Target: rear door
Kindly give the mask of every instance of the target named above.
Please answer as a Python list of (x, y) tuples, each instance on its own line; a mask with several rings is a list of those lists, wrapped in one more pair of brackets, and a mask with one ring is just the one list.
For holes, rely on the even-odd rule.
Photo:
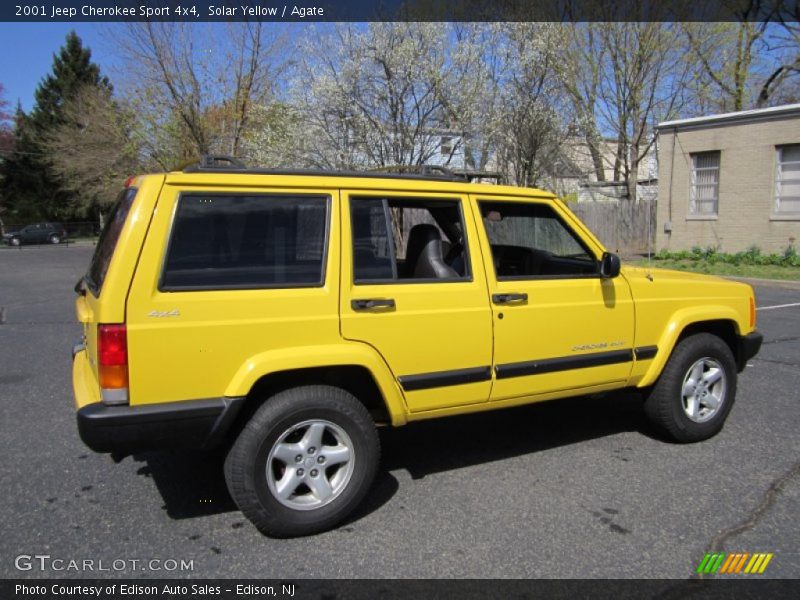
[(412, 412), (427, 411), (488, 401), (491, 385), (492, 322), (474, 223), (465, 195), (344, 191), (344, 203), (341, 304), (341, 325), (344, 338), (368, 343), (381, 354), (394, 374)]
[(571, 216), (551, 200), (492, 197), (476, 197), (481, 236), (491, 252), (485, 256), (494, 321), (494, 368), (496, 380), (492, 390), (492, 401), (563, 392), (572, 394), (604, 387), (615, 387), (626, 381), (632, 368), (634, 315), (631, 293), (623, 277), (601, 279), (598, 262), (603, 250), (577, 234)]

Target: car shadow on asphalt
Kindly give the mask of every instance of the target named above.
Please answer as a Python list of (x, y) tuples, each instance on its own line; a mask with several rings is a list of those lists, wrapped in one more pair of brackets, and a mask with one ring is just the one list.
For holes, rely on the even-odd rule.
[[(413, 423), (405, 427), (381, 429), (382, 459), (376, 482), (366, 500), (347, 522), (353, 522), (379, 509), (393, 497), (400, 485), (390, 471), (404, 469), (416, 480), (435, 473), (506, 459), (630, 431), (636, 431), (655, 438), (640, 409), (641, 399), (636, 393), (622, 393), (562, 400), (509, 409)], [(171, 518), (181, 520), (236, 511), (236, 506), (227, 490), (223, 473), (224, 451), (191, 452), (176, 451), (172, 452), (151, 452), (134, 455), (133, 460), (141, 464), (136, 473), (152, 479), (164, 501), (163, 508)]]
[(163, 508), (172, 519), (183, 519), (212, 515), (238, 510), (227, 490), (223, 474), (224, 453), (216, 451), (191, 452), (187, 451), (164, 451), (162, 452), (148, 452), (134, 455), (133, 460), (142, 464), (136, 473), (153, 480), (164, 501)]
[(381, 430), (382, 468), (386, 470), (404, 469), (416, 480), (431, 474), (512, 458), (633, 430), (649, 437), (659, 438), (646, 420), (641, 409), (641, 395), (625, 391), (588, 397), (571, 398), (507, 409), (413, 423), (401, 428)]
[[(137, 474), (152, 479), (164, 502), (163, 508), (169, 517), (178, 520), (214, 515), (238, 510), (227, 489), (223, 473), (224, 451), (205, 451), (200, 453), (184, 451), (165, 452), (140, 453), (133, 456), (133, 460), (143, 464), (137, 470)], [(367, 498), (348, 519), (347, 523), (355, 521), (377, 510), (393, 497), (399, 486), (397, 480), (386, 469), (381, 469)]]

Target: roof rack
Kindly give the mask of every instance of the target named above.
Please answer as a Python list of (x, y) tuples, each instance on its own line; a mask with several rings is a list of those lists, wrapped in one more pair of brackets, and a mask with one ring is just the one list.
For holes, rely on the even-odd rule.
[(243, 170), (247, 169), (246, 165), (241, 161), (235, 157), (224, 155), (202, 155), (198, 161), (193, 161), (183, 166), (182, 171), (187, 173), (204, 171), (205, 170), (233, 169), (238, 170)]
[(453, 181), (468, 183), (480, 179), (496, 179), (499, 184), (501, 180), (501, 174), (485, 171), (455, 171), (439, 165), (400, 165), (386, 166), (364, 171), (348, 170), (292, 169), (273, 169), (249, 168), (240, 160), (234, 157), (223, 155), (204, 155), (199, 159), (177, 168), (185, 173), (229, 173), (279, 175), (295, 175), (341, 177), (359, 177)]
[(422, 164), (420, 165), (394, 165), (379, 167), (370, 170), (369, 172), (379, 173), (402, 174), (409, 174), (418, 175), (426, 177), (434, 177), (438, 179), (445, 179), (461, 181), (468, 179), (464, 174), (458, 173), (448, 168), (438, 165)]
[(454, 173), (464, 177), (471, 183), (477, 180), (491, 179), (495, 181), (497, 185), (502, 185), (504, 182), (504, 176), (499, 172), (493, 171), (471, 170), (455, 170)]

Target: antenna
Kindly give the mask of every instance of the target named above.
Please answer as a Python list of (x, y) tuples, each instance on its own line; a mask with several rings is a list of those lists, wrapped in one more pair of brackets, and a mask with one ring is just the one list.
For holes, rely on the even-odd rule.
[(647, 273), (646, 278), (652, 282), (653, 281), (652, 268), (652, 221), (651, 214), (655, 203), (652, 198), (648, 199), (646, 222), (647, 220)]

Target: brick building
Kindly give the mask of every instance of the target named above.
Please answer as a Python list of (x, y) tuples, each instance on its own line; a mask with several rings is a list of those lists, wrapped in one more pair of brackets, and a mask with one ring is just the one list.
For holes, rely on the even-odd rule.
[(656, 247), (672, 251), (685, 250), (695, 246), (716, 248), (725, 252), (738, 252), (755, 245), (765, 253), (782, 252), (789, 246), (800, 247), (800, 103), (769, 108), (665, 122), (657, 125), (659, 174)]

